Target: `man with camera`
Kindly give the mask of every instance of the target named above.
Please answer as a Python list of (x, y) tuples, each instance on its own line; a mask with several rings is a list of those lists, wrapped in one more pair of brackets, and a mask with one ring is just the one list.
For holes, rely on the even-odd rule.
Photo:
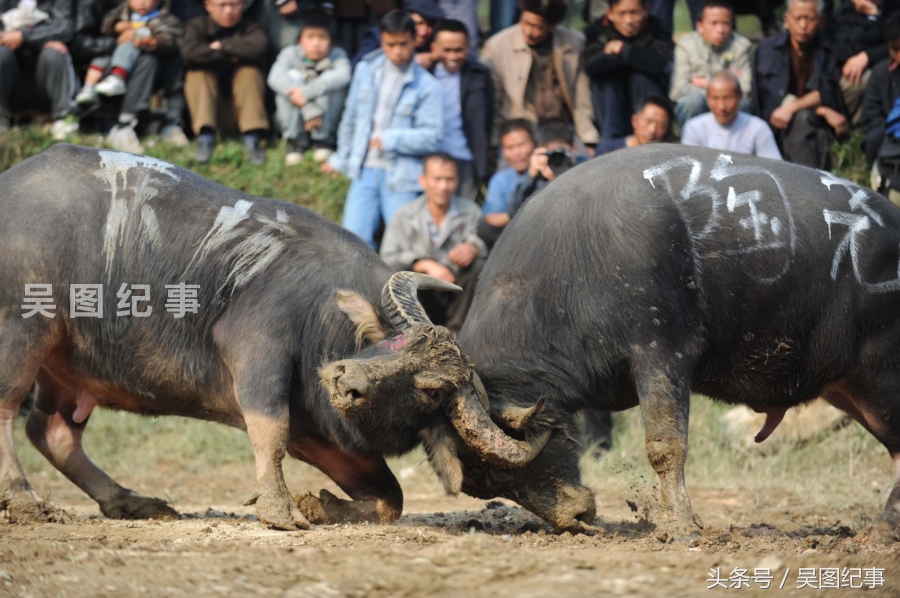
[(507, 211), (511, 219), (529, 198), (541, 190), (551, 181), (574, 166), (576, 162), (574, 145), (574, 132), (571, 126), (559, 119), (549, 119), (538, 124), (538, 139), (540, 144), (533, 152), (531, 156), (527, 175), (522, 177), (511, 199)]

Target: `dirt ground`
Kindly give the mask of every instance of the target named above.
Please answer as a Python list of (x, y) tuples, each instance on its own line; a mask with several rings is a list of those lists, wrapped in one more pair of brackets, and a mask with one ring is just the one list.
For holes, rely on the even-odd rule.
[[(865, 580), (865, 569), (883, 569), (884, 585), (869, 590), (833, 589), (828, 595), (900, 596), (900, 547), (870, 547), (837, 521), (852, 521), (857, 513), (834, 511), (825, 504), (808, 504), (804, 497), (782, 492), (760, 494), (719, 489), (691, 488), (693, 504), (707, 526), (701, 536), (689, 543), (664, 543), (643, 518), (653, 501), (646, 489), (597, 490), (598, 524), (608, 532), (595, 535), (555, 535), (547, 525), (510, 503), (445, 497), (420, 453), (390, 463), (406, 492), (405, 514), (396, 525), (320, 525), (308, 531), (279, 532), (259, 524), (251, 507), (239, 507), (252, 479), (252, 464), (236, 464), (206, 470), (128, 471), (120, 481), (145, 493), (170, 498), (183, 516), (180, 521), (111, 521), (99, 515), (95, 504), (55, 472), (43, 470), (32, 478), (36, 489), (73, 515), (67, 524), (11, 525), (0, 515), (0, 596), (183, 596), (262, 595), (325, 598), (349, 596), (692, 596), (719, 593), (746, 595), (817, 595), (824, 590), (798, 589), (800, 568), (851, 570), (861, 567), (860, 576), (843, 580), (859, 587)], [(338, 489), (323, 475), (302, 464), (292, 463), (285, 468), (289, 486), (296, 492)], [(711, 569), (717, 568), (726, 585), (739, 581), (734, 569), (746, 569), (751, 587), (708, 590)], [(757, 569), (770, 569), (773, 579), (767, 591), (753, 576)]]

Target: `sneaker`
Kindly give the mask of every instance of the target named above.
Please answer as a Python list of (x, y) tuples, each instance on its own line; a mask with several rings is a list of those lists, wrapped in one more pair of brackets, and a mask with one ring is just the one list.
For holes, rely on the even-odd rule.
[(314, 148), (312, 156), (315, 162), (320, 163), (327, 161), (334, 152), (334, 150), (328, 147), (319, 147), (315, 149)]
[(184, 132), (180, 126), (176, 124), (170, 124), (165, 126), (161, 133), (162, 140), (177, 147), (187, 147), (190, 143)]
[(266, 164), (266, 158), (264, 150), (260, 147), (258, 139), (256, 137), (247, 135), (244, 139), (244, 145), (248, 153), (250, 162), (255, 165), (262, 166)]
[(198, 163), (207, 164), (211, 159), (215, 145), (215, 137), (211, 135), (200, 135), (197, 139), (197, 146), (195, 152), (195, 159)]
[(79, 124), (77, 119), (71, 115), (66, 116), (66, 117), (53, 121), (50, 130), (50, 134), (53, 139), (59, 141), (63, 141), (70, 135), (76, 133), (79, 129)]
[(134, 129), (134, 123), (124, 124), (120, 123), (113, 127), (108, 135), (107, 140), (108, 145), (115, 150), (139, 155), (143, 155), (145, 151), (144, 147), (142, 146)]
[(113, 96), (124, 95), (126, 90), (126, 85), (123, 79), (115, 75), (109, 75), (96, 85), (95, 88), (96, 93), (105, 96)]
[(303, 153), (296, 151), (289, 151), (285, 156), (285, 161), (284, 159), (285, 166), (293, 166), (301, 163), (303, 159)]
[(85, 85), (75, 97), (75, 102), (80, 105), (92, 104), (98, 102), (98, 96), (95, 85)]

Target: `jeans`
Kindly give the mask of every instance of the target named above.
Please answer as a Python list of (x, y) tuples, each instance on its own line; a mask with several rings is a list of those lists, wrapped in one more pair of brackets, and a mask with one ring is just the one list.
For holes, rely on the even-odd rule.
[(112, 56), (111, 63), (111, 67), (118, 67), (129, 73), (131, 73), (141, 53), (140, 49), (135, 46), (133, 42), (129, 42), (118, 45)]
[(363, 167), (358, 178), (353, 181), (350, 187), (345, 205), (342, 224), (344, 228), (354, 233), (375, 249), (374, 236), (381, 221), (388, 223), (399, 208), (420, 196), (418, 192), (391, 192), (386, 185), (386, 171), (381, 168), (371, 168)]
[[(275, 94), (276, 112), (276, 121), (285, 139), (295, 140), (308, 145), (310, 140), (323, 143), (332, 147), (336, 147), (336, 134), (346, 97), (347, 89), (343, 88), (310, 101), (303, 109), (293, 105), (287, 96), (280, 94)], [(308, 132), (305, 129), (306, 116), (309, 108), (316, 108), (315, 112), (322, 115), (323, 125)]]
[(130, 73), (125, 95), (122, 104), (122, 112), (134, 114), (149, 110), (154, 92), (159, 89), (163, 89), (167, 100), (166, 117), (167, 124), (183, 125), (182, 115), (185, 104), (183, 89), (184, 83), (184, 73), (180, 55), (176, 54), (162, 56), (148, 52), (142, 52), (137, 58)]
[(630, 69), (621, 69), (602, 78), (593, 80), (592, 87), (595, 112), (600, 125), (601, 135), (605, 138), (615, 138), (628, 136), (632, 133), (631, 118), (635, 107), (649, 95), (654, 93), (666, 96), (668, 84), (666, 75), (650, 76)]

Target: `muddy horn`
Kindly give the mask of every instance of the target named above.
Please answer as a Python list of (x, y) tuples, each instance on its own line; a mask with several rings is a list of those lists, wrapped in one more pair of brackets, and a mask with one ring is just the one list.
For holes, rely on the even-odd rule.
[(407, 329), (414, 323), (432, 324), (418, 300), (417, 295), (417, 290), (439, 290), (461, 292), (461, 288), (455, 285), (425, 274), (410, 272), (398, 272), (393, 275), (385, 285), (382, 294), (382, 306), (392, 325), (399, 330)]
[(520, 441), (510, 437), (493, 422), (488, 414), (489, 405), (486, 392), (477, 374), (473, 370), (471, 382), (450, 399), (446, 407), (448, 417), (465, 444), (477, 452), (484, 460), (493, 464), (516, 467), (524, 466), (536, 457), (543, 449), (550, 437), (551, 432), (547, 431), (528, 441)]

